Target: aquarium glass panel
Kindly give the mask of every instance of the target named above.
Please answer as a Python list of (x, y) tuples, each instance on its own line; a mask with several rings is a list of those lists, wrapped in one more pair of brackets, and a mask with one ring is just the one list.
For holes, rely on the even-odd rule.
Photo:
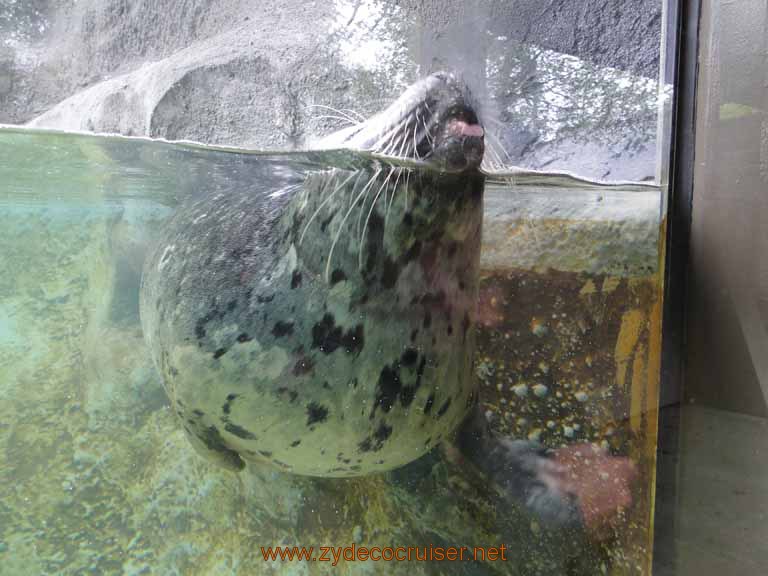
[(180, 2), (89, 0), (81, 2), (9, 2), (0, 8), (0, 281), (0, 574), (327, 574), (650, 575), (652, 561), (668, 166), (672, 87), (663, 70), (676, 45), (662, 42), (670, 16), (660, 2), (605, 3), (448, 1)]

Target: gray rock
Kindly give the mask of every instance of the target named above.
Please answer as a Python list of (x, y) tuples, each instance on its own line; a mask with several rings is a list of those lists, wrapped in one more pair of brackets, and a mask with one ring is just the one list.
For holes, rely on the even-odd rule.
[[(14, 39), (0, 56), (0, 122), (22, 122), (47, 109), (51, 109), (33, 122), (36, 126), (115, 132), (266, 148), (296, 148), (341, 125), (337, 118), (322, 118), (316, 103), (370, 114), (418, 74), (445, 67), (462, 70), (496, 121), (492, 127), (501, 161), (535, 168), (568, 169), (597, 178), (640, 179), (654, 176), (656, 117), (655, 83), (659, 56), (660, 4), (657, 0), (591, 0), (587, 4), (566, 0), (550, 1), (544, 6), (533, 0), (484, 2), (390, 1), (320, 3), (243, 0), (186, 0), (169, 19), (161, 2), (138, 0), (128, 5), (119, 0), (88, 0), (39, 2), (0, 13), (0, 29), (14, 30)], [(551, 101), (553, 91), (572, 96), (565, 103)]]

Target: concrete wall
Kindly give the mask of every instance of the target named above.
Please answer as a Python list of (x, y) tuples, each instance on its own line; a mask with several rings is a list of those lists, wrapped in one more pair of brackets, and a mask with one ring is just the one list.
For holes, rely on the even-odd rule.
[(768, 4), (763, 0), (744, 0), (737, 2), (722, 0), (704, 0), (701, 27), (700, 74), (698, 84), (696, 159), (692, 224), (686, 396), (689, 401), (765, 417), (768, 395), (768, 88)]

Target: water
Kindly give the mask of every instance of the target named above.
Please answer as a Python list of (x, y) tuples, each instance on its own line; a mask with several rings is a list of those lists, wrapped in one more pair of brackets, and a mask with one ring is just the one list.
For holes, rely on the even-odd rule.
[[(350, 574), (649, 574), (660, 341), (660, 232), (663, 225), (661, 191), (648, 185), (598, 186), (562, 175), (521, 173), (491, 176), (486, 187), (477, 371), (481, 404), (499, 431), (539, 440), (551, 447), (591, 443), (634, 462), (640, 475), (632, 490), (634, 504), (617, 524), (589, 537), (576, 530), (549, 529), (520, 509), (504, 503), (476, 470), (440, 449), (391, 474), (348, 479), (310, 479), (255, 466), (237, 477), (210, 464), (194, 454), (171, 410), (143, 341), (138, 318), (138, 279), (147, 248), (177, 204), (192, 195), (235, 187), (288, 187), (326, 166), (364, 165), (371, 159), (348, 153), (265, 154), (148, 140), (0, 128), (0, 506), (0, 574)], [(506, 560), (408, 562), (338, 561), (263, 560), (262, 546), (286, 546), (343, 546), (506, 546)]]

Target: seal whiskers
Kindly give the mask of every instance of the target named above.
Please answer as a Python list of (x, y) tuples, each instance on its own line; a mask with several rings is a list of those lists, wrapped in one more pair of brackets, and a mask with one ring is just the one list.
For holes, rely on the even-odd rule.
[(378, 170), (355, 199), (343, 218), (339, 226), (330, 248), (325, 269), (324, 275), (326, 282), (330, 282), (330, 268), (335, 247), (341, 235), (344, 230), (344, 226), (349, 216), (362, 197), (367, 194), (367, 192), (370, 187), (375, 181), (381, 170), (377, 169)]
[[(344, 187), (355, 175), (354, 171), (352, 174), (341, 183), (329, 194), (328, 194), (317, 208), (309, 219), (303, 230), (299, 240), (300, 245), (303, 241), (305, 236), (309, 228), (317, 216), (328, 203), (332, 200), (336, 193)], [(332, 181), (330, 174), (326, 185), (329, 185)]]

